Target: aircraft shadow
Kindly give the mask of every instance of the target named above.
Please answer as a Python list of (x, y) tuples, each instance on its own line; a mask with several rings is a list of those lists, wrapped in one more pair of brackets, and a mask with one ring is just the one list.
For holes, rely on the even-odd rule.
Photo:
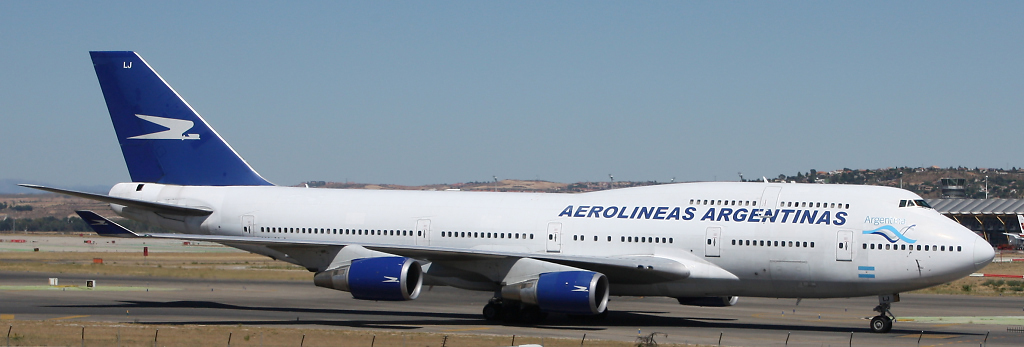
[[(867, 333), (866, 320), (863, 328), (837, 327), (810, 325), (743, 323), (731, 318), (701, 317), (678, 317), (664, 316), (669, 312), (639, 311), (611, 311), (604, 320), (574, 319), (561, 315), (553, 314), (541, 324), (531, 325), (485, 321), (480, 314), (432, 312), (390, 311), (273, 307), (235, 305), (209, 301), (120, 301), (120, 304), (82, 305), (58, 305), (45, 307), (84, 308), (156, 309), (197, 309), (232, 310), (310, 314), (366, 316), (386, 316), (380, 319), (331, 319), (315, 318), (277, 319), (194, 320), (176, 321), (137, 321), (138, 323), (168, 325), (191, 325), (195, 324), (216, 325), (260, 325), (273, 326), (316, 325), (405, 330), (418, 329), (427, 326), (468, 326), (491, 325), (519, 326), (545, 330), (567, 330), (590, 331), (604, 330), (610, 327), (642, 327), (646, 328), (671, 327), (765, 330), (790, 332), (796, 331), (847, 333)], [(978, 335), (971, 333), (925, 330), (926, 334)], [(892, 334), (917, 334), (922, 331), (893, 328)]]

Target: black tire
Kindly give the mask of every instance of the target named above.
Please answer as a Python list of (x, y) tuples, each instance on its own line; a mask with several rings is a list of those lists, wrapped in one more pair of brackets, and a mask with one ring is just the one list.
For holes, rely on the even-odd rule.
[(501, 317), (501, 305), (493, 303), (488, 303), (483, 309), (482, 313), (485, 319), (489, 321), (498, 321)]
[(872, 318), (870, 322), (870, 328), (873, 333), (888, 333), (892, 328), (892, 319), (887, 316), (881, 315)]

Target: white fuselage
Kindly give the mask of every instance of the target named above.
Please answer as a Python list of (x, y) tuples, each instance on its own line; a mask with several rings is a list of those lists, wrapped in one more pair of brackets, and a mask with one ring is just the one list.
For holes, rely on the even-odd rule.
[[(395, 191), (318, 189), (283, 187), (218, 187), (123, 183), (112, 188), (110, 196), (213, 209), (212, 216), (169, 218), (150, 212), (112, 205), (119, 214), (184, 233), (241, 236), (260, 238), (410, 245), (547, 255), (598, 257), (624, 255), (685, 256), (701, 258), (733, 274), (737, 279), (703, 279), (697, 276), (666, 283), (611, 285), (613, 295), (655, 295), (677, 297), (730, 295), (768, 297), (851, 297), (903, 292), (944, 283), (970, 274), (991, 261), (992, 249), (982, 238), (930, 208), (917, 206), (900, 207), (900, 202), (922, 199), (914, 193), (894, 188), (870, 186), (722, 182), (718, 183), (685, 183), (610, 190), (577, 194), (507, 193), (455, 191)], [(280, 259), (284, 258), (278, 251), (261, 247), (239, 247)]]

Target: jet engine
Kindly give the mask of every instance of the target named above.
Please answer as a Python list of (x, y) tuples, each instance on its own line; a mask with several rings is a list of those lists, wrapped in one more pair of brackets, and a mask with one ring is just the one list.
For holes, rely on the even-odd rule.
[(420, 293), (423, 279), (421, 266), (414, 260), (404, 257), (375, 257), (355, 259), (348, 264), (318, 273), (314, 277), (314, 282), (317, 286), (350, 292), (355, 299), (370, 300), (401, 301), (416, 299)]
[(542, 311), (582, 315), (593, 315), (603, 313), (606, 309), (609, 296), (609, 284), (606, 276), (600, 273), (585, 271), (565, 271), (540, 274), (538, 279), (531, 280), (504, 286), (501, 291), (502, 299), (516, 300), (524, 303), (538, 306)]
[(693, 306), (716, 307), (721, 307), (734, 306), (738, 301), (738, 296), (720, 296), (718, 297), (676, 297), (677, 301), (682, 305)]

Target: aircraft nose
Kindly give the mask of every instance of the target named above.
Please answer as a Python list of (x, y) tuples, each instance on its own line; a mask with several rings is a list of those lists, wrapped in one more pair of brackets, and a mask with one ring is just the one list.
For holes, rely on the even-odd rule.
[(994, 258), (995, 252), (992, 246), (986, 241), (978, 236), (974, 245), (974, 253), (973, 257), (975, 268), (979, 270), (989, 264)]

